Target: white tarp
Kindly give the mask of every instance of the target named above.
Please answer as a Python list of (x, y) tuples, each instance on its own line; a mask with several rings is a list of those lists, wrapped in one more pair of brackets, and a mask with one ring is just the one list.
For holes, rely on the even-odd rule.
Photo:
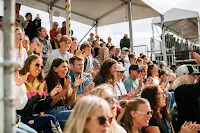
[[(71, 0), (72, 20), (73, 20), (89, 25), (94, 25), (95, 21), (98, 21), (98, 26), (102, 26), (112, 24), (128, 21), (127, 2), (127, 0)], [(149, 0), (132, 0), (132, 8), (133, 20), (135, 20), (153, 17), (159, 16), (162, 12)], [(53, 8), (55, 12), (55, 16), (57, 16), (66, 17), (65, 8), (65, 0), (17, 0), (17, 2), (22, 4), (23, 5), (37, 9), (48, 12), (49, 5), (53, 5)]]
[[(199, 39), (198, 36), (198, 23), (199, 13), (194, 11), (185, 10), (183, 9), (174, 8), (164, 13), (164, 26), (171, 32), (183, 38), (187, 38), (192, 41), (197, 41)], [(152, 20), (152, 23), (161, 27), (161, 21), (159, 17), (157, 17)]]

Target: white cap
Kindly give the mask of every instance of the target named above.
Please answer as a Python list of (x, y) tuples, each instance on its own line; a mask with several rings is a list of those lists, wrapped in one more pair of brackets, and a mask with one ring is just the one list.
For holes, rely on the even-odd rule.
[(117, 71), (120, 72), (127, 70), (124, 68), (122, 64), (117, 64)]
[(192, 65), (182, 65), (178, 67), (176, 71), (176, 75), (179, 76), (190, 74), (192, 74), (199, 75), (200, 73), (200, 72), (195, 72), (195, 71)]

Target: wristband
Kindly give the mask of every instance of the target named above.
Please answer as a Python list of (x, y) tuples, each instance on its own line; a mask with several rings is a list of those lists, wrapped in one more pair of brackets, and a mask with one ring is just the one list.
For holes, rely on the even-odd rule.
[(85, 93), (84, 92), (80, 93), (84, 96), (85, 96)]

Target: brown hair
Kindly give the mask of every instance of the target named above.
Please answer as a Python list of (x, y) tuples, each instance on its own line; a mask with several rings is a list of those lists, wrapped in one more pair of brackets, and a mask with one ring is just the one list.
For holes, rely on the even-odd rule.
[(75, 61), (82, 61), (84, 59), (82, 57), (78, 56), (73, 56), (73, 57), (69, 59), (69, 64), (74, 64)]
[(124, 126), (124, 128), (127, 132), (128, 133), (132, 133), (132, 128), (134, 123), (133, 122), (133, 117), (132, 117), (130, 112), (133, 111), (138, 111), (139, 106), (142, 104), (149, 104), (148, 100), (147, 100), (143, 98), (133, 98), (132, 100), (122, 101), (121, 100), (120, 105), (123, 109), (122, 113), (118, 116), (118, 121), (123, 128)]

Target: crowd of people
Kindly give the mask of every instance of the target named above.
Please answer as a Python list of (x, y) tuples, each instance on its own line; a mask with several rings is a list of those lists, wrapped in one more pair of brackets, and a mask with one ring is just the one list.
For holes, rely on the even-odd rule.
[[(152, 60), (146, 55), (142, 53), (137, 57), (130, 49), (130, 41), (126, 33), (120, 42), (120, 48), (116, 48), (110, 36), (106, 42), (98, 36), (91, 33), (88, 39), (79, 47), (77, 42), (77, 38), (72, 35), (66, 36), (66, 22), (64, 22), (61, 29), (58, 28), (58, 23), (54, 21), (50, 34), (50, 38), (47, 37), (47, 30), (41, 26), (41, 21), (38, 15), (33, 22), (31, 13), (27, 13), (25, 22), (19, 13), (21, 4), (16, 3), (16, 9), (15, 50), (16, 55), (15, 59), (20, 65), (16, 67), (15, 82), (16, 99), (14, 104), (16, 109), (16, 131), (19, 133), (112, 133), (198, 133), (200, 129), (200, 85), (199, 78), (200, 72), (194, 69), (191, 65), (173, 66), (168, 66), (166, 62), (160, 61)], [(200, 64), (200, 55), (194, 51), (193, 55), (197, 63)], [(0, 20), (4, 20), (1, 16)]]

